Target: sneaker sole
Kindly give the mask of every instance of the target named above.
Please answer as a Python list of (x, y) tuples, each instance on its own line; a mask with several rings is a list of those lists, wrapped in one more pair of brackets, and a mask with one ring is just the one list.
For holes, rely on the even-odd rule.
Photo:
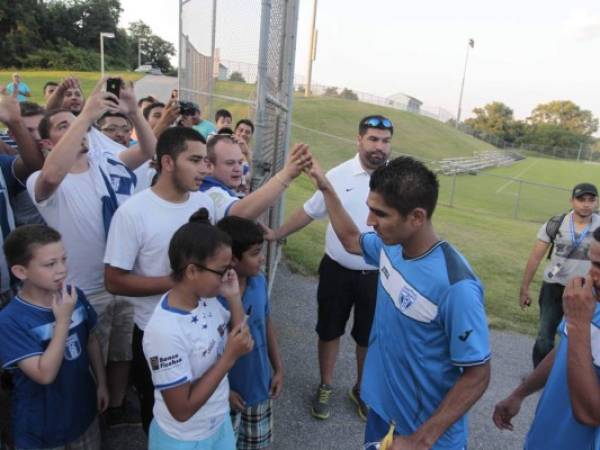
[(326, 420), (331, 417), (331, 413), (325, 414), (320, 414), (315, 411), (314, 408), (311, 407), (311, 412), (312, 416), (318, 419), (322, 420)]
[(357, 413), (361, 420), (365, 422), (367, 421), (367, 417), (364, 414), (361, 409), (359, 400), (356, 397), (352, 388), (348, 393), (348, 395), (351, 401), (356, 405), (357, 409)]

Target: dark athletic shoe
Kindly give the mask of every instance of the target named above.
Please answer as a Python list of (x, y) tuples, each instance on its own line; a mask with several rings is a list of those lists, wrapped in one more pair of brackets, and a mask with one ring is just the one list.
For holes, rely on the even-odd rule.
[(367, 405), (363, 402), (360, 396), (360, 390), (358, 386), (354, 386), (348, 393), (350, 399), (356, 404), (357, 408), (357, 413), (361, 419), (365, 422), (367, 421), (368, 409)]
[(331, 410), (329, 402), (332, 394), (332, 387), (325, 384), (321, 384), (318, 389), (314, 398), (312, 404), (311, 412), (314, 417), (323, 420), (325, 420), (329, 418), (331, 414)]

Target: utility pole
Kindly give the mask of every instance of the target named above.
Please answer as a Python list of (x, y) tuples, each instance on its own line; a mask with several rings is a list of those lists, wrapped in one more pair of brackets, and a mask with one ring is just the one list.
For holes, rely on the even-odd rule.
[(101, 67), (101, 78), (105, 77), (104, 76), (104, 38), (113, 38), (115, 37), (114, 33), (108, 32), (101, 32), (100, 35), (100, 45)]
[(474, 48), (474, 39), (469, 39), (467, 46), (465, 61), (463, 74), (460, 92), (457, 116), (456, 120), (455, 127), (458, 128), (460, 123), (462, 103), (464, 87), (466, 75), (468, 61), (470, 48)]
[(311, 25), (310, 40), (310, 45), (309, 49), (308, 60), (307, 79), (305, 89), (305, 97), (310, 96), (311, 92), (312, 70), (312, 64), (315, 59), (316, 55), (316, 44), (317, 32), (315, 28), (316, 21), (317, 7), (317, 0), (314, 0), (313, 7), (313, 12)]

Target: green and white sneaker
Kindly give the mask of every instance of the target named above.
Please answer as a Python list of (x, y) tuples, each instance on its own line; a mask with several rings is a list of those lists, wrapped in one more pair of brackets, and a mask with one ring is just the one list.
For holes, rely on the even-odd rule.
[(332, 387), (325, 384), (321, 384), (318, 389), (314, 398), (312, 402), (311, 412), (314, 417), (323, 420), (325, 420), (329, 418), (331, 414), (331, 408), (329, 403), (332, 393)]
[(363, 402), (360, 396), (360, 390), (358, 386), (354, 386), (348, 393), (350, 399), (356, 404), (357, 408), (357, 413), (362, 420), (366, 422), (367, 421), (368, 409), (367, 405)]

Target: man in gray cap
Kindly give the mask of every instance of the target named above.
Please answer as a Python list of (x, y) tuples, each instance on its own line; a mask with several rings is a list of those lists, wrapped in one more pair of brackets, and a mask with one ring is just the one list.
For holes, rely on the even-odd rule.
[(598, 205), (598, 192), (595, 185), (588, 183), (580, 183), (573, 188), (571, 199), (571, 211), (551, 218), (540, 227), (535, 243), (525, 269), (521, 286), (519, 302), (522, 309), (530, 306), (529, 286), (543, 257), (549, 249), (548, 262), (543, 273), (543, 280), (539, 296), (540, 316), (539, 328), (532, 355), (535, 368), (553, 348), (556, 331), (563, 315), (562, 298), (564, 289), (569, 279), (576, 277), (585, 277), (590, 267), (588, 252), (594, 230), (600, 226), (600, 217), (596, 212)]

